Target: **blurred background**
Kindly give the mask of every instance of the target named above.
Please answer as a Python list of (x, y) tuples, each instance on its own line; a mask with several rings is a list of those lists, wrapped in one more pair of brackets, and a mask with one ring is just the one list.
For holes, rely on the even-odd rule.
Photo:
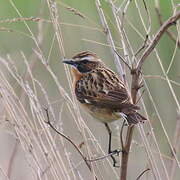
[[(158, 30), (161, 24), (179, 9), (178, 0), (150, 1), (97, 0), (71, 0), (43, 1), (1, 0), (0, 5), (0, 85), (1, 98), (0, 119), (0, 179), (26, 180), (37, 179), (93, 179), (96, 175), (97, 179), (119, 179), (119, 168), (113, 168), (110, 157), (92, 163), (92, 171), (89, 170), (82, 158), (72, 144), (56, 133), (44, 122), (47, 118), (44, 107), (48, 108), (50, 119), (55, 127), (70, 138), (80, 149), (86, 157), (91, 158), (99, 157), (107, 154), (108, 136), (104, 125), (96, 121), (79, 107), (74, 98), (71, 87), (71, 79), (69, 69), (61, 63), (64, 58), (70, 58), (78, 52), (86, 50), (94, 52), (113, 70), (117, 72), (117, 66), (114, 59), (114, 53), (109, 42), (107, 33), (102, 23), (102, 13), (97, 7), (98, 2), (100, 4), (115, 46), (119, 54), (126, 59), (129, 65), (133, 66), (141, 56), (144, 49), (136, 54), (143, 45), (148, 34), (147, 45)], [(135, 180), (140, 173), (148, 168), (152, 169), (143, 175), (140, 179), (168, 179), (179, 180), (180, 172), (178, 165), (180, 157), (179, 149), (180, 145), (180, 107), (179, 103), (180, 95), (180, 54), (178, 40), (180, 33), (174, 25), (169, 30), (174, 39), (165, 33), (155, 49), (143, 64), (142, 80), (145, 86), (141, 89), (142, 97), (139, 104), (142, 108), (141, 113), (148, 117), (148, 122), (136, 128), (133, 138), (128, 170), (128, 180)], [(119, 132), (122, 125), (122, 120), (110, 124), (113, 134), (113, 148), (120, 148)], [(116, 16), (123, 20), (124, 31), (127, 36), (126, 44), (127, 50), (124, 49), (122, 38), (117, 25), (116, 18), (112, 12), (116, 11)], [(131, 85), (131, 76), (127, 67), (121, 62), (127, 77), (127, 84)], [(128, 51), (128, 58), (123, 54)], [(116, 157), (120, 165), (120, 159)], [(177, 25), (179, 31), (179, 23)]]

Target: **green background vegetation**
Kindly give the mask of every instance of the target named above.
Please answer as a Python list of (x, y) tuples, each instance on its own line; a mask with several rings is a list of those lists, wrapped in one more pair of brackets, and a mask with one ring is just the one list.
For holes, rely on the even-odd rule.
[[(180, 92), (180, 52), (177, 46), (174, 58), (175, 44), (165, 33), (156, 48), (160, 58), (159, 62), (154, 51), (146, 60), (143, 67), (143, 75), (148, 75), (155, 76), (151, 78), (144, 77), (146, 84), (143, 98), (152, 127), (162, 154), (165, 156), (172, 158), (171, 151), (158, 117), (146, 88), (148, 87), (168, 135), (172, 144), (174, 143), (174, 136), (177, 126), (178, 112), (178, 108), (175, 100), (179, 102)], [(110, 68), (116, 71), (112, 53), (110, 49), (107, 45), (107, 38), (104, 32), (94, 0), (57, 0), (59, 19), (61, 27), (66, 58), (70, 58), (76, 53), (80, 51), (89, 50), (97, 53)], [(59, 114), (59, 110), (62, 106), (61, 96), (56, 85), (40, 59), (36, 54), (37, 48), (35, 43), (23, 21), (7, 22), (8, 18), (10, 20), (20, 17), (10, 1), (4, 0), (0, 0), (0, 57), (7, 59), (10, 57), (10, 61), (15, 65), (21, 77), (26, 78), (23, 80), (28, 81), (29, 79), (26, 75), (27, 71), (22, 54), (23, 53), (30, 64), (32, 64), (32, 73), (39, 81), (46, 90), (51, 103), (60, 100), (57, 104), (53, 105), (56, 116)], [(45, 58), (49, 62), (49, 66), (57, 77), (61, 85), (67, 92), (71, 96), (64, 67), (62, 63), (63, 56), (59, 49), (52, 23), (50, 21), (50, 13), (46, 1), (18, 0), (14, 0), (13, 3), (23, 17), (40, 17), (45, 22), (41, 22), (26, 21), (32, 32), (36, 38), (42, 38), (41, 49)], [(146, 34), (139, 16), (138, 10), (140, 10), (146, 26), (148, 28), (148, 17), (142, 1), (137, 1), (132, 0), (125, 15), (126, 18), (124, 27), (133, 50), (135, 53), (142, 45)], [(134, 155), (131, 156), (128, 179), (132, 179), (145, 169), (148, 161), (145, 154), (140, 152), (141, 140), (138, 129), (135, 134), (134, 141), (140, 143), (138, 147), (135, 142), (132, 147)], [(3, 128), (9, 125), (2, 123), (2, 127), (0, 131), (0, 141), (3, 146), (0, 151), (0, 165), (2, 169), (7, 166), (8, 158), (12, 152), (10, 151), (15, 141), (9, 133), (9, 129)], [(82, 116), (104, 150), (106, 151), (107, 147), (107, 137), (103, 125), (91, 119), (94, 119), (81, 110)], [(101, 0), (103, 12), (104, 11), (115, 43), (118, 48), (118, 52), (123, 56), (121, 40), (112, 12), (111, 7), (107, 1)], [(73, 138), (76, 143), (81, 143), (80, 136), (76, 130), (76, 125), (72, 122), (72, 118), (69, 114), (67, 107), (65, 106), (62, 114), (62, 118), (64, 133)], [(12, 169), (13, 179), (32, 179), (31, 174), (28, 169), (20, 143), (17, 157), (14, 161), (14, 168), (19, 161), (24, 165), (23, 173), (20, 166)], [(155, 11), (155, 1), (147, 1), (146, 3), (151, 21), (151, 27), (149, 35), (153, 36), (159, 28), (159, 24), (157, 15)], [(160, 10), (162, 14), (163, 22), (173, 14), (172, 1), (168, 0), (160, 0)], [(17, 83), (4, 66), (0, 63), (0, 69), (5, 75), (18, 96), (21, 97), (23, 90)], [(166, 72), (172, 60), (172, 65), (167, 75), (169, 79), (176, 82), (177, 84), (172, 83), (175, 99), (172, 94), (168, 85), (167, 81), (157, 76), (165, 77), (163, 73), (162, 67)], [(69, 7), (74, 8), (83, 14), (85, 18), (76, 15), (71, 11), (66, 8)], [(38, 92), (41, 105), (46, 106), (46, 102), (43, 98), (41, 92)], [(164, 158), (167, 168), (172, 164), (169, 158)], [(170, 30), (177, 38), (177, 32), (175, 27), (171, 27)], [(175, 173), (174, 179), (179, 179), (180, 175), (178, 168)], [(24, 106), (29, 108), (27, 97), (24, 97)], [(122, 4), (122, 0), (117, 0), (115, 3), (118, 8)], [(114, 147), (116, 147), (118, 137), (114, 135)], [(127, 70), (128, 83), (132, 82), (128, 71)], [(148, 135), (149, 126), (145, 124), (145, 130)], [(153, 150), (154, 146), (153, 140), (149, 137)], [(130, 24), (133, 24), (137, 31), (134, 30)], [(178, 0), (173, 2), (176, 7)], [(115, 129), (115, 125), (112, 125), (112, 129)], [(86, 171), (84, 171), (83, 175), (86, 176)], [(112, 175), (113, 179), (117, 179)], [(138, 4), (138, 9), (135, 5)]]

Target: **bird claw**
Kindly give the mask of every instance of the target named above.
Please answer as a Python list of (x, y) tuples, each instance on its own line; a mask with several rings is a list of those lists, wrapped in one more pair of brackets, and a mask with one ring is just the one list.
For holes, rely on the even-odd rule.
[(114, 150), (109, 153), (113, 161), (113, 167), (119, 167), (121, 166), (117, 165), (116, 166), (117, 162), (113, 155), (115, 155), (119, 156), (120, 152), (121, 152), (123, 151), (119, 149), (115, 149), (117, 150)]
[(118, 149), (116, 149), (112, 151), (111, 150), (110, 154), (119, 156), (120, 152), (122, 152), (122, 150)]

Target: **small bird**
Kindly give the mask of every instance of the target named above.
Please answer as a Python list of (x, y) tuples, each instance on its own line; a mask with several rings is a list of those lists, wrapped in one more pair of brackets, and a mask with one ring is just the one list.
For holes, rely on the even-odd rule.
[[(146, 118), (141, 115), (136, 111), (140, 109), (139, 106), (132, 104), (130, 100), (131, 100), (125, 85), (118, 75), (107, 67), (99, 57), (95, 53), (87, 51), (79, 53), (72, 57), (72, 59), (67, 59), (62, 62), (72, 66), (73, 86), (76, 97), (84, 109), (85, 109), (96, 119), (104, 123), (108, 131), (109, 135), (109, 146), (108, 153), (112, 153), (111, 148), (111, 131), (107, 123), (117, 120), (121, 118), (123, 114), (127, 121), (129, 125), (144, 121)], [(114, 167), (115, 165), (115, 160), (113, 156)]]

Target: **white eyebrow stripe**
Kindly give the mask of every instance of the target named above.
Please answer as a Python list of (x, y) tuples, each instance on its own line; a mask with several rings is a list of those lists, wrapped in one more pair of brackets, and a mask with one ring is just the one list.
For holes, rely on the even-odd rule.
[(92, 58), (92, 56), (86, 56), (82, 58), (80, 59), (82, 60), (91, 60)]

